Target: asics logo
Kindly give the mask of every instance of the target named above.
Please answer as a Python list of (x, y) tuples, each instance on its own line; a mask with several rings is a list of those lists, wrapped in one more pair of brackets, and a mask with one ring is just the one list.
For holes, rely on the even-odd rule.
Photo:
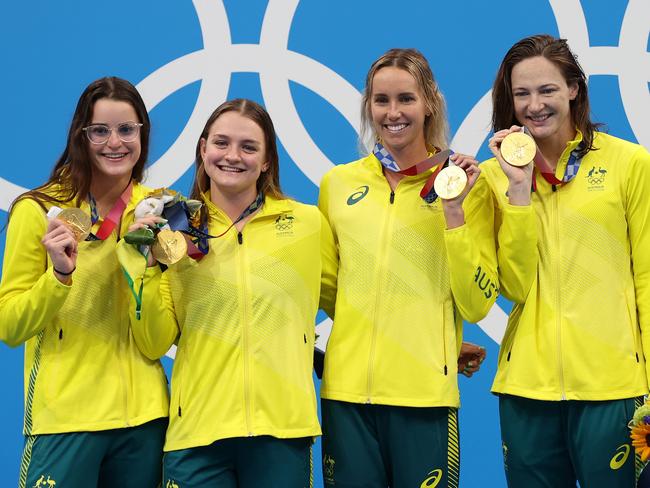
[(356, 191), (348, 197), (347, 201), (347, 205), (351, 206), (357, 203), (361, 200), (368, 194), (369, 188), (369, 187), (365, 185), (355, 189), (358, 191)]
[(437, 469), (430, 472), (420, 486), (420, 488), (433, 488), (439, 485), (439, 484), (442, 479), (442, 475), (443, 473), (441, 469)]
[(628, 458), (631, 450), (630, 445), (624, 444), (617, 448), (617, 452), (610, 461), (610, 468), (613, 470), (618, 470), (624, 465)]

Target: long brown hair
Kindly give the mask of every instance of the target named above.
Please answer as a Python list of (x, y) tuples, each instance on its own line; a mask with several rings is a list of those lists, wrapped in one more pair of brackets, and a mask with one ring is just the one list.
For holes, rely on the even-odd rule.
[(561, 72), (568, 86), (578, 85), (578, 92), (575, 99), (570, 101), (570, 111), (573, 123), (581, 132), (583, 136), (583, 143), (580, 153), (580, 157), (584, 156), (589, 150), (594, 150), (593, 143), (594, 133), (599, 125), (592, 122), (590, 118), (590, 106), (589, 102), (586, 76), (576, 57), (570, 49), (565, 39), (561, 39), (545, 34), (524, 38), (512, 46), (506, 54), (500, 66), (495, 79), (492, 92), (493, 107), (492, 118), (492, 127), (495, 132), (519, 123), (516, 118), (513, 99), (511, 73), (516, 64), (528, 58), (542, 56), (554, 64)]
[(360, 137), (362, 144), (366, 141), (367, 136), (370, 131), (376, 136), (372, 123), (371, 107), (372, 87), (375, 74), (381, 69), (387, 67), (396, 67), (404, 70), (413, 76), (422, 95), (427, 111), (431, 114), (425, 118), (424, 129), (424, 135), (426, 146), (444, 148), (448, 146), (448, 135), (449, 131), (446, 112), (446, 104), (443, 96), (434, 77), (428, 62), (421, 52), (415, 49), (394, 48), (389, 50), (374, 62), (367, 73), (364, 92), (362, 97), (361, 120), (361, 132)]
[[(150, 121), (144, 102), (135, 87), (129, 81), (116, 77), (104, 77), (89, 84), (79, 98), (68, 133), (66, 147), (56, 163), (46, 183), (17, 197), (11, 206), (10, 213), (18, 201), (29, 198), (33, 199), (45, 209), (45, 203), (58, 204), (74, 201), (77, 207), (89, 194), (92, 177), (92, 163), (89, 156), (89, 142), (82, 129), (91, 123), (95, 104), (100, 98), (126, 102), (133, 107), (142, 126), (140, 130), (141, 155), (133, 168), (131, 178), (138, 182), (142, 180), (148, 153), (150, 130)], [(55, 193), (50, 189), (55, 185), (60, 185)]]
[[(204, 163), (201, 153), (201, 141), (208, 138), (210, 129), (216, 120), (226, 112), (234, 111), (256, 123), (263, 130), (265, 141), (265, 157), (268, 163), (268, 169), (261, 173), (257, 181), (257, 191), (278, 199), (283, 199), (287, 198), (281, 190), (279, 172), (279, 158), (276, 140), (276, 133), (271, 119), (267, 111), (260, 105), (252, 100), (239, 98), (224, 102), (210, 115), (197, 142), (195, 156), (195, 176), (190, 197), (197, 200), (201, 200), (203, 194), (210, 188), (210, 181), (204, 167)], [(201, 222), (206, 223), (207, 214), (203, 205), (201, 212)]]

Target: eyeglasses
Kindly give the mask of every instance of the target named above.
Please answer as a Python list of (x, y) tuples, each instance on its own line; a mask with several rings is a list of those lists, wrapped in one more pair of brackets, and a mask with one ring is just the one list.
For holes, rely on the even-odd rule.
[(94, 144), (105, 144), (109, 139), (114, 129), (119, 139), (124, 142), (132, 142), (136, 140), (139, 134), (140, 128), (143, 124), (128, 121), (120, 124), (114, 127), (110, 127), (104, 124), (93, 124), (83, 128), (82, 129), (86, 134), (90, 142)]

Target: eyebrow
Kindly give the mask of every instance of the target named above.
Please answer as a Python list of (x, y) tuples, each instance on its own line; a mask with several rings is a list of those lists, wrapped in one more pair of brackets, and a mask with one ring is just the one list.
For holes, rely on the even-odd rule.
[[(401, 92), (396, 95), (400, 96), (407, 95), (416, 96), (416, 94), (417, 93), (408, 91), (406, 92)], [(372, 97), (381, 96), (389, 96), (385, 93), (381, 92), (380, 92), (373, 93)]]
[[(214, 133), (209, 137), (215, 137), (227, 139), (229, 140), (233, 138), (225, 134), (218, 133)], [(254, 144), (261, 144), (261, 142), (253, 139), (245, 139), (241, 141), (241, 143)]]

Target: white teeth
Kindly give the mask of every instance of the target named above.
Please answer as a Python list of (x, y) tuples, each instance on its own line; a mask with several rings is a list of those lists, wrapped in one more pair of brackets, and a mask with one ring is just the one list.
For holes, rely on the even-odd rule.
[(218, 166), (219, 169), (226, 172), (243, 172), (244, 170), (239, 168), (228, 166)]
[(104, 153), (103, 156), (110, 159), (118, 159), (123, 157), (127, 154), (125, 153)]
[(385, 125), (385, 126), (389, 131), (393, 132), (397, 132), (407, 127), (407, 124), (403, 123), (401, 124), (389, 125)]
[(530, 119), (534, 121), (540, 121), (545, 120), (550, 117), (551, 114), (545, 114), (543, 115), (529, 116), (529, 120)]

